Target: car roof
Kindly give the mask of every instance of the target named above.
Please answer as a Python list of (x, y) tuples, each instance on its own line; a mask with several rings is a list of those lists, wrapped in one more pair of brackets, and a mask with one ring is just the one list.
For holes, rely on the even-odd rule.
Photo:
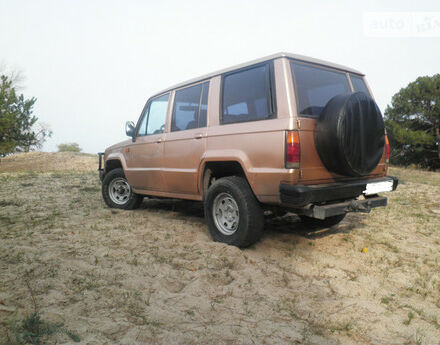
[(365, 75), (359, 71), (352, 68), (330, 62), (302, 55), (283, 52), (278, 53), (274, 54), (250, 61), (236, 65), (223, 69), (195, 78), (174, 85), (165, 89), (158, 93), (156, 93), (154, 97), (164, 93), (184, 86), (202, 81), (210, 78), (236, 70), (250, 66), (268, 61), (274, 60), (280, 58), (288, 58), (293, 59), (299, 61), (306, 62), (314, 64), (332, 68), (344, 71), (349, 72), (362, 76)]

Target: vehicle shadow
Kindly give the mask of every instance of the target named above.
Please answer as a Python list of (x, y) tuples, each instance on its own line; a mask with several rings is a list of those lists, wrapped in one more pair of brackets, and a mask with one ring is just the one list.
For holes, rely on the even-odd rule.
[[(339, 233), (350, 233), (352, 230), (362, 228), (367, 225), (364, 223), (365, 215), (354, 213), (349, 214), (341, 223), (332, 227), (315, 230), (311, 230), (305, 227), (298, 216), (292, 213), (288, 213), (280, 217), (272, 217), (268, 215), (265, 216), (265, 231), (266, 235), (275, 235), (277, 233), (297, 235), (309, 239), (317, 239)], [(169, 212), (173, 212), (173, 218), (181, 220), (185, 220), (189, 217), (195, 218), (198, 223), (205, 223), (203, 205), (201, 202), (175, 199), (145, 198), (139, 209), (142, 210), (147, 210), (151, 212), (165, 214)]]
[(304, 226), (300, 219), (296, 214), (288, 213), (282, 217), (268, 218), (265, 219), (265, 231), (275, 233), (294, 234), (309, 239), (319, 239), (331, 235), (340, 233), (347, 234), (356, 229), (362, 228), (366, 226), (364, 222), (365, 215), (352, 213), (346, 216), (346, 217), (340, 224), (328, 228), (324, 228), (315, 230), (311, 230)]
[(173, 212), (177, 213), (178, 217), (184, 219), (182, 218), (189, 217), (204, 218), (204, 214), (203, 205), (201, 202), (186, 200), (172, 199), (148, 198), (146, 197), (141, 205), (138, 209), (143, 209), (148, 210), (154, 212)]

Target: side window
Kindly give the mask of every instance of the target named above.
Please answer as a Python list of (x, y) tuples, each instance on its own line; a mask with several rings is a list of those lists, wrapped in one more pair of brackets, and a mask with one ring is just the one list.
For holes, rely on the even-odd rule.
[(201, 84), (176, 91), (172, 119), (171, 127), (171, 131), (179, 131), (198, 127), (198, 116), (200, 99), (202, 88), (202, 84)]
[(345, 73), (337, 71), (334, 71), (312, 66), (294, 62), (291, 62), (292, 70), (296, 84), (298, 108), (298, 112), (303, 115), (319, 116), (329, 100), (338, 94), (350, 92), (349, 84)]
[(169, 93), (162, 96), (153, 100), (150, 105), (149, 110), (147, 126), (147, 135), (158, 134), (163, 133), (165, 129), (166, 116), (168, 105)]
[(138, 129), (137, 136), (142, 136), (155, 134), (159, 134), (164, 132), (165, 126), (166, 116), (168, 105), (169, 94), (166, 94), (152, 100), (151, 100), (143, 115), (141, 122)]
[(204, 82), (206, 83), (203, 83), (202, 95), (200, 104), (199, 115), (199, 123), (198, 127), (206, 127), (207, 125), (207, 111), (209, 87), (209, 82)]
[(368, 95), (370, 95), (365, 83), (361, 77), (353, 75), (350, 75), (350, 76), (353, 86), (355, 92), (363, 92)]
[(273, 95), (271, 86), (270, 69), (269, 64), (265, 64), (253, 68), (225, 75), (223, 79), (222, 112), (222, 123), (230, 123), (247, 121), (251, 121), (268, 118), (274, 115), (273, 102), (272, 103)]
[(142, 135), (141, 133), (142, 125), (146, 118), (146, 134), (142, 134), (147, 135), (160, 134), (164, 132), (165, 128), (166, 116), (168, 105), (169, 93), (164, 95), (157, 98), (153, 99), (149, 105), (148, 110), (142, 121), (141, 125), (140, 130), (138, 135)]
[(138, 127), (137, 136), (144, 136), (146, 135), (147, 123), (149, 107), (151, 105), (148, 105), (143, 112), (141, 122)]
[(209, 85), (209, 81), (204, 83), (189, 87), (176, 91), (171, 124), (171, 131), (179, 131), (201, 127), (206, 127), (207, 101)]

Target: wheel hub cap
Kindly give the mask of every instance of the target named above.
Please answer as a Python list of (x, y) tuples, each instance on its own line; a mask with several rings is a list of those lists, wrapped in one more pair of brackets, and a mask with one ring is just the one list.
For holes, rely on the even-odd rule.
[(239, 223), (239, 209), (237, 204), (234, 198), (228, 193), (221, 193), (214, 198), (213, 207), (213, 218), (217, 228), (221, 233), (228, 236), (233, 234), (237, 230)]
[(112, 180), (110, 184), (109, 185), (109, 195), (111, 200), (115, 203), (119, 205), (123, 205), (127, 203), (129, 200), (131, 192), (131, 188), (127, 181), (123, 178), (117, 178), (113, 180)]

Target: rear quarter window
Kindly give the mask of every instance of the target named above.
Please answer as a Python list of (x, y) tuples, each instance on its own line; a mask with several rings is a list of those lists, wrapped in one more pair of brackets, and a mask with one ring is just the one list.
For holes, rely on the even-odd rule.
[(335, 71), (295, 62), (291, 61), (291, 68), (294, 78), (296, 86), (297, 100), (298, 110), (299, 114), (307, 116), (318, 117), (329, 100), (338, 94), (351, 92), (346, 74), (343, 72)]
[(243, 70), (234, 72), (223, 76), (222, 95), (221, 123), (225, 124), (230, 123), (261, 120), (275, 116), (273, 84), (271, 76), (271, 64), (266, 64), (260, 65)]
[(362, 77), (353, 75), (350, 75), (351, 81), (355, 92), (363, 92), (368, 95), (370, 95), (370, 94)]

